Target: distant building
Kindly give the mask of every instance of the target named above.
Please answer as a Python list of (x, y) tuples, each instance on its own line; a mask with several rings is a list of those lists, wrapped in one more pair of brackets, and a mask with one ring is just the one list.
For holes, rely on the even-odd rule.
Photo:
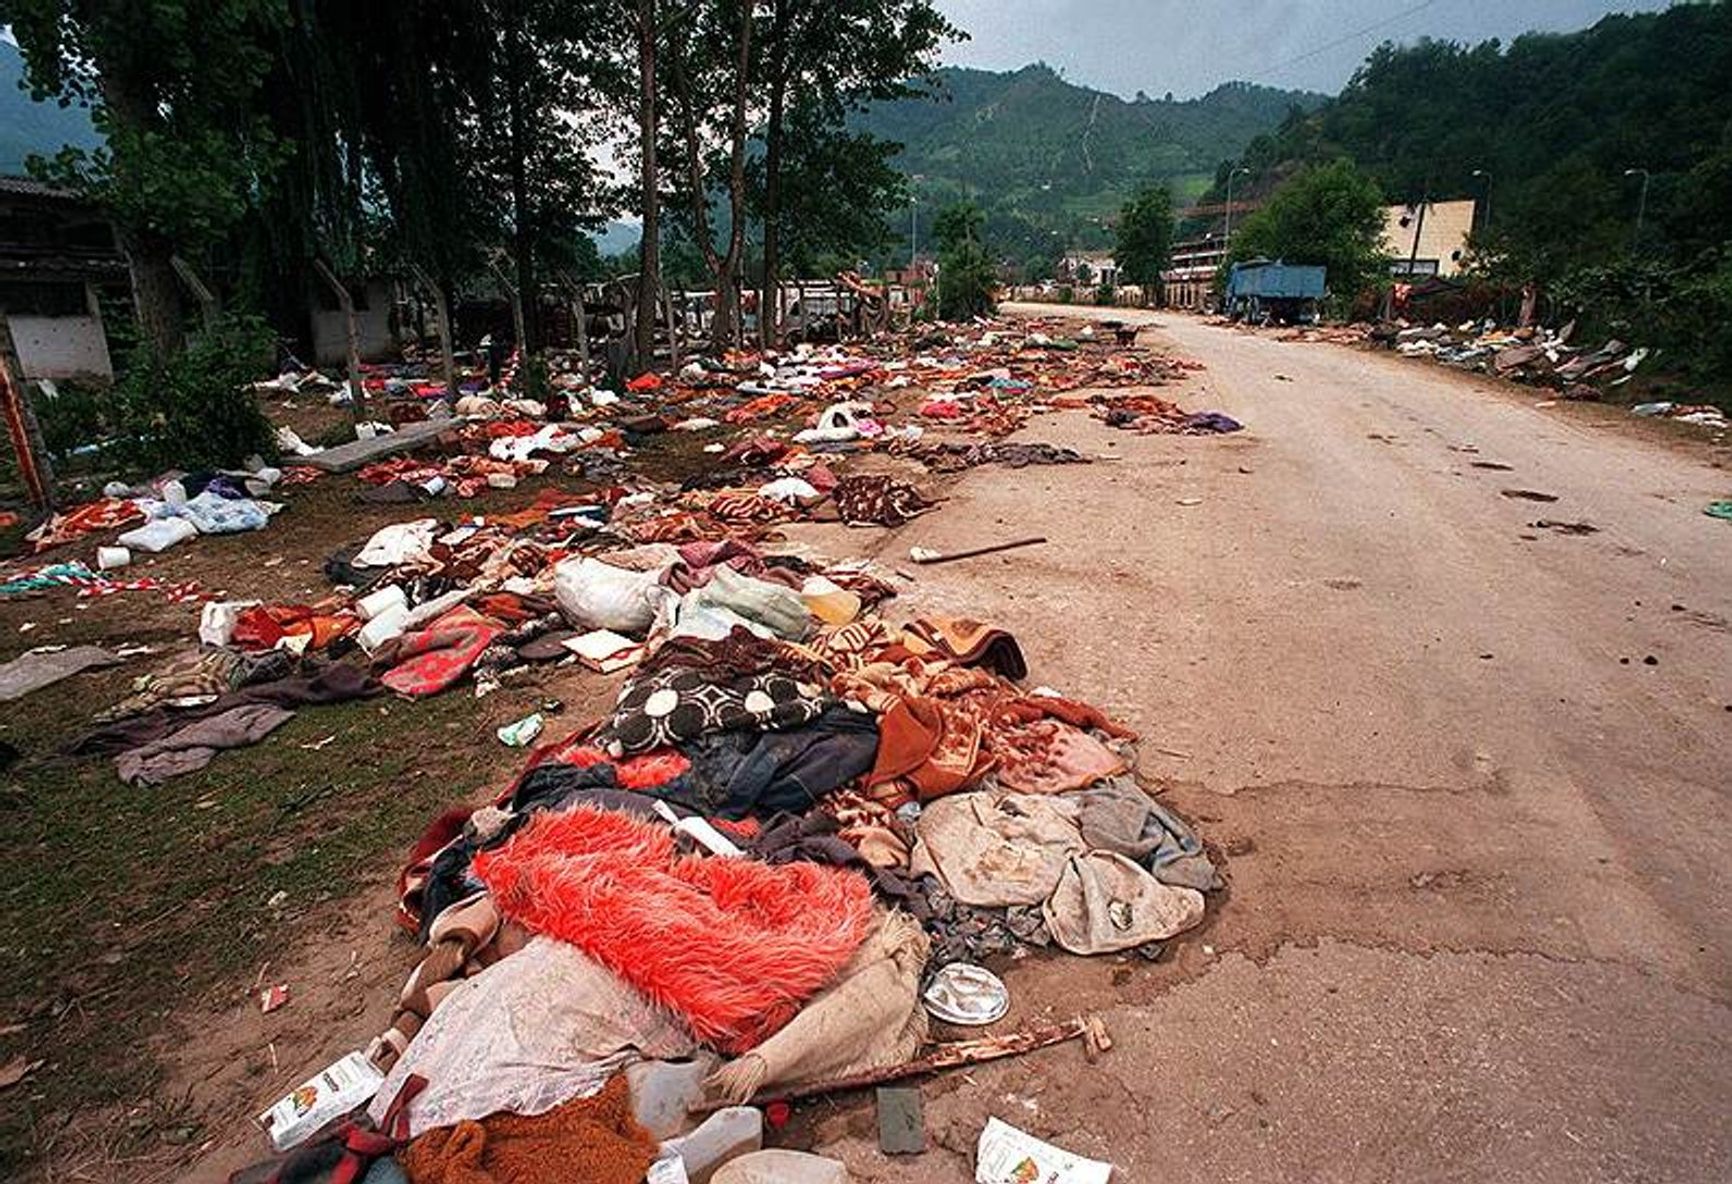
[(1174, 243), (1170, 266), (1161, 273), (1166, 302), (1171, 307), (1202, 310), (1212, 306), (1215, 279), (1226, 253), (1226, 241), (1218, 235)]
[(72, 192), (28, 178), (0, 176), (0, 312), (6, 316), (25, 379), (113, 379), (113, 369), (98, 296), (105, 288), (123, 296), (129, 289), (126, 265), (108, 221), (94, 208)]
[[(402, 345), (393, 316), (397, 287), (391, 279), (374, 276), (364, 282), (348, 284), (355, 311), (359, 353), (363, 360), (373, 361), (396, 357)], [(334, 293), (322, 282), (310, 286), (309, 311), (309, 329), (315, 366), (343, 366), (347, 357), (347, 320)]]
[(1111, 252), (1070, 252), (1065, 255), (1059, 266), (1058, 274), (1061, 282), (1084, 286), (1098, 287), (1103, 285), (1116, 286), (1119, 281), (1119, 268)]
[(1386, 208), (1383, 248), (1391, 258), (1391, 274), (1398, 276), (1453, 276), (1459, 272), (1467, 254), (1469, 240), (1475, 221), (1476, 201), (1469, 199), (1412, 205), (1394, 205)]

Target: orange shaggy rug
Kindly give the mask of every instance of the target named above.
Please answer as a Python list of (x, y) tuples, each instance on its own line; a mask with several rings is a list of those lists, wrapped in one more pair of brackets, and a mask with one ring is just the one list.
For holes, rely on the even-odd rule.
[(866, 879), (850, 871), (803, 863), (771, 867), (749, 859), (678, 855), (668, 829), (615, 812), (583, 808), (537, 817), (502, 847), (477, 855), (472, 869), (493, 894), (500, 911), (536, 932), (568, 941), (686, 1021), (697, 1038), (730, 1053), (746, 1052), (786, 1024), (808, 998), (830, 982), (869, 933), (873, 902)]

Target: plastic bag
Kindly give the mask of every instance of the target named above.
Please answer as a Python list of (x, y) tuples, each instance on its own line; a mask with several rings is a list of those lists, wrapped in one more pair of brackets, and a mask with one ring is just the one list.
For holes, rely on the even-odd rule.
[(635, 572), (616, 567), (592, 558), (585, 557), (560, 563), (555, 570), (555, 596), (564, 615), (575, 624), (594, 629), (608, 629), (627, 634), (642, 635), (654, 621), (658, 607), (671, 593), (659, 585), (659, 571)]

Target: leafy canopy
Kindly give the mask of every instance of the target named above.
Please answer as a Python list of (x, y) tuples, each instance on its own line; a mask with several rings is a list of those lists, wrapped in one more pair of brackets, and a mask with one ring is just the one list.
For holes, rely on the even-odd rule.
[(1376, 182), (1343, 159), (1305, 169), (1279, 187), (1264, 205), (1236, 228), (1228, 256), (1235, 261), (1260, 257), (1327, 267), (1329, 290), (1348, 300), (1387, 271), (1387, 259), (1380, 244), (1384, 223), (1384, 198)]
[(1117, 229), (1115, 257), (1122, 282), (1139, 285), (1155, 284), (1170, 260), (1173, 237), (1173, 212), (1170, 192), (1163, 186), (1148, 185), (1142, 188), (1121, 209)]

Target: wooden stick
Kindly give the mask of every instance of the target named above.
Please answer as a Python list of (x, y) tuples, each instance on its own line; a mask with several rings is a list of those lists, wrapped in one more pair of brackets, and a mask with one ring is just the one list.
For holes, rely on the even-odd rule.
[[(939, 1045), (925, 1056), (906, 1062), (827, 1081), (782, 1088), (772, 1087), (745, 1104), (762, 1104), (770, 1100), (793, 1099), (856, 1090), (965, 1065), (972, 1065), (1018, 1055), (1084, 1037), (1091, 1057), (1112, 1047), (1111, 1037), (1100, 1018), (1090, 1015), (1015, 1033)], [(734, 1103), (709, 1102), (692, 1109), (691, 1113), (706, 1113)]]
[(986, 555), (1034, 545), (1045, 544), (1048, 540), (1044, 537), (1032, 537), (1014, 541), (986, 546), (952, 553), (943, 553), (931, 558), (915, 559), (915, 562), (930, 565)]

